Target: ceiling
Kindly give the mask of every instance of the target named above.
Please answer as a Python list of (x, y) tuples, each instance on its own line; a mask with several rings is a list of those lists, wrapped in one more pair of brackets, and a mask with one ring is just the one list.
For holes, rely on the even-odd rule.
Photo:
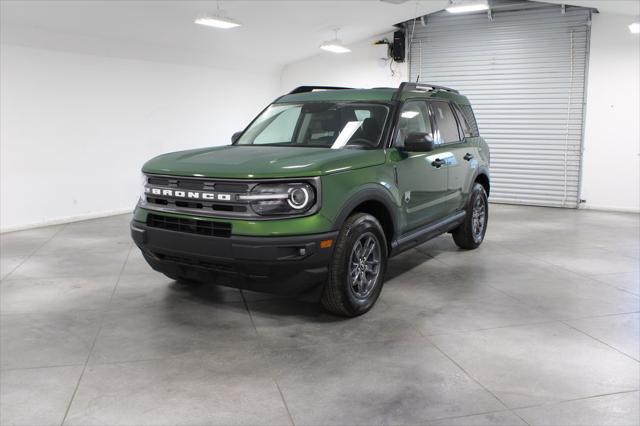
[(544, 0), (544, 2), (550, 3), (574, 5), (593, 8), (602, 13), (608, 13), (624, 15), (629, 15), (636, 18), (640, 15), (640, 0)]
[(393, 24), (413, 18), (416, 14), (426, 14), (443, 8), (449, 0), (435, 0), (398, 4), (376, 1), (347, 0), (333, 1), (298, 0), (294, 1), (238, 0), (221, 1), (220, 6), (230, 16), (242, 23), (241, 27), (229, 30), (222, 30), (195, 25), (193, 21), (198, 15), (216, 10), (216, 1), (162, 0), (123, 1), (79, 0), (64, 1), (52, 0), (9, 1), (1, 0), (1, 42), (7, 43), (109, 56), (152, 60), (185, 64), (261, 71), (278, 68), (288, 63), (318, 54), (321, 42), (334, 37), (333, 28), (340, 27), (339, 37), (346, 43), (356, 42), (393, 29)]
[[(244, 26), (227, 31), (193, 25), (194, 18), (204, 13), (216, 11), (216, 1), (164, 0), (130, 0), (124, 1), (102, 0), (1, 0), (0, 5), (1, 28), (0, 41), (4, 43), (108, 56), (252, 71), (275, 71), (284, 65), (319, 53), (318, 46), (325, 40), (333, 37), (333, 28), (340, 27), (339, 35), (347, 44), (363, 40), (393, 29), (393, 24), (443, 9), (449, 0), (434, 0), (406, 1), (398, 4), (373, 0), (311, 0), (281, 1), (259, 0), (229, 0), (220, 2), (220, 6), (232, 17), (240, 21)], [(640, 2), (635, 0), (573, 0), (566, 3), (598, 8), (602, 12), (637, 15)], [(548, 0), (558, 4), (566, 2), (561, 0)]]

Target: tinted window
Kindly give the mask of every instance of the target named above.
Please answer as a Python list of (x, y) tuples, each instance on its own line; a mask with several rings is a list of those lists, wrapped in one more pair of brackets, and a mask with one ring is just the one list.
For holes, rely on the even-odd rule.
[(396, 146), (403, 146), (407, 135), (411, 133), (425, 133), (432, 134), (432, 131), (428, 114), (427, 106), (424, 101), (408, 101), (403, 105), (398, 122), (398, 131), (395, 143)]
[(469, 125), (472, 138), (479, 136), (479, 132), (476, 120), (472, 109), (470, 105), (460, 105), (460, 108)]
[(472, 137), (471, 133), (470, 128), (464, 116), (461, 112), (457, 107), (453, 107), (453, 109), (456, 114), (456, 116), (460, 125), (461, 126), (464, 137)]
[(451, 108), (447, 102), (432, 102), (432, 107), (437, 127), (437, 130), (435, 139), (436, 143), (447, 143), (459, 141), (460, 137), (458, 130), (458, 125), (454, 116)]

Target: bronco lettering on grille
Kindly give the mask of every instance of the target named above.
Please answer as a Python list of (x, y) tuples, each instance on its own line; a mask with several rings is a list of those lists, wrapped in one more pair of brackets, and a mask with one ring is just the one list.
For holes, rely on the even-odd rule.
[(231, 194), (209, 192), (197, 191), (191, 191), (177, 190), (165, 188), (159, 188), (146, 186), (145, 189), (146, 194), (161, 196), (166, 196), (176, 198), (211, 200), (226, 201), (231, 201)]

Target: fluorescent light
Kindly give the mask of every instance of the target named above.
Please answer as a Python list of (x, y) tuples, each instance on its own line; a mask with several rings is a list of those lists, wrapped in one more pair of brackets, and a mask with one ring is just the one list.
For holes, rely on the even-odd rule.
[(218, 28), (224, 29), (228, 29), (237, 27), (241, 25), (241, 24), (234, 20), (230, 18), (219, 15), (208, 16), (202, 17), (195, 19), (194, 23), (201, 25)]
[(334, 53), (347, 53), (352, 51), (344, 45), (340, 40), (336, 39), (333, 40), (324, 42), (320, 47), (320, 49)]
[(632, 34), (639, 34), (640, 32), (640, 22), (634, 22), (628, 26), (629, 30)]
[(467, 1), (463, 0), (459, 1), (455, 1), (451, 0), (450, 4), (445, 10), (450, 13), (461, 13), (481, 11), (488, 10), (489, 8), (488, 2), (485, 0), (473, 0)]
[(417, 111), (404, 111), (401, 115), (402, 118), (411, 119), (419, 115), (419, 112)]
[(346, 47), (338, 37), (339, 28), (334, 28), (335, 35), (334, 39), (326, 41), (320, 45), (320, 49), (334, 53), (347, 53), (352, 51), (347, 47)]

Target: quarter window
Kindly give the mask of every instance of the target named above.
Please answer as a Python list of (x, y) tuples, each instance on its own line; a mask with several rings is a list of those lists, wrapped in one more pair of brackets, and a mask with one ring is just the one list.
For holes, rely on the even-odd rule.
[(470, 137), (472, 136), (471, 131), (466, 119), (458, 107), (453, 107), (454, 110), (458, 119), (459, 124), (461, 125), (462, 133), (465, 137)]
[(474, 113), (470, 105), (459, 105), (462, 113), (466, 119), (470, 127), (471, 137), (478, 137), (479, 133), (478, 126), (475, 118)]
[(436, 138), (435, 136), (436, 143), (448, 143), (460, 141), (460, 136), (458, 130), (458, 125), (449, 104), (445, 102), (433, 102), (431, 103), (437, 127)]

